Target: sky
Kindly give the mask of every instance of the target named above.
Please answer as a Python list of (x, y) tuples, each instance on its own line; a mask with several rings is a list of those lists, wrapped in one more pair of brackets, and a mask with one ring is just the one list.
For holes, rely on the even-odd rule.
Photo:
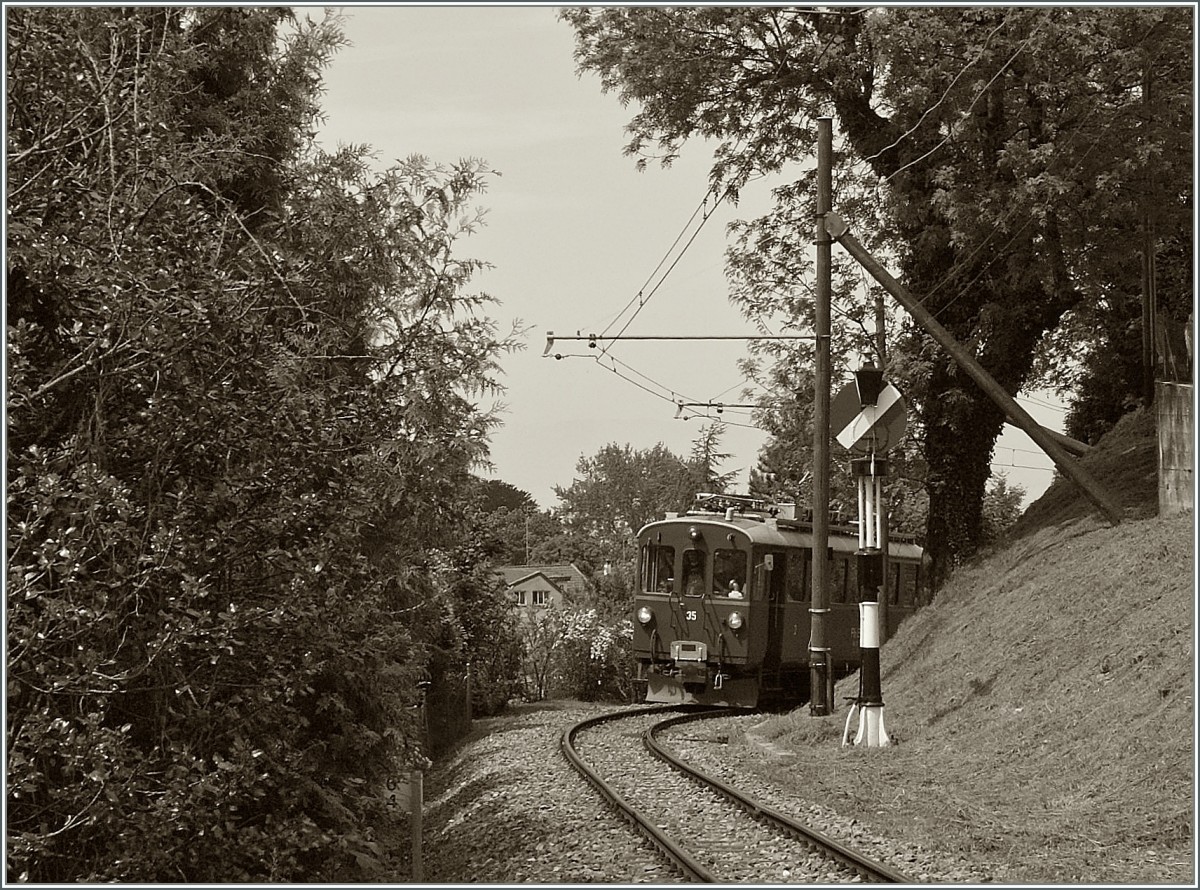
[[(619, 332), (640, 301), (643, 305), (624, 333), (641, 337), (732, 336), (756, 333), (728, 300), (723, 268), (730, 220), (753, 218), (768, 209), (770, 179), (744, 190), (738, 207), (705, 203), (711, 149), (691, 143), (668, 169), (652, 163), (641, 173), (623, 150), (632, 109), (622, 107), (616, 94), (603, 94), (597, 76), (575, 72), (573, 32), (550, 6), (440, 6), (337, 6), (350, 45), (340, 50), (325, 73), (323, 145), (368, 144), (383, 167), (417, 153), (445, 165), (477, 157), (498, 173), (477, 203), (486, 210), (486, 226), (456, 246), (456, 254), (492, 264), (473, 284), (499, 301), (491, 313), (504, 328), (517, 321), (525, 328), (524, 349), (503, 358), (502, 424), (491, 438), (492, 476), (530, 493), (543, 509), (559, 506), (554, 487), (570, 487), (580, 462), (610, 443), (646, 450), (660, 443), (686, 457), (712, 409), (690, 408), (679, 418), (675, 402), (739, 404), (744, 383), (736, 362), (747, 353), (744, 341), (610, 340), (602, 363), (586, 342), (557, 339), (546, 357), (547, 338)], [(1022, 432), (1005, 429), (993, 459), (1032, 499), (1049, 484), (1051, 463)], [(735, 474), (732, 490), (744, 490), (765, 437), (747, 413), (730, 406), (719, 415), (727, 425), (721, 448), (731, 456), (718, 469)], [(1044, 426), (1062, 431), (1062, 407), (1044, 393), (1022, 404)], [(303, 10), (318, 19), (322, 6)]]

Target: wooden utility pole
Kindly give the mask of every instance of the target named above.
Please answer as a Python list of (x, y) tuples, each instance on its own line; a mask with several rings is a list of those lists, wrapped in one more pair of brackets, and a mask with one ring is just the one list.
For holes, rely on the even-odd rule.
[(1061, 472), (1076, 483), (1102, 514), (1115, 526), (1122, 520), (1122, 509), (1086, 470), (1069, 456), (1062, 446), (1023, 409), (946, 329), (938, 323), (931, 313), (905, 288), (852, 236), (848, 234), (845, 221), (835, 214), (828, 214), (826, 229), (913, 317), (953, 358), (1006, 415), (1009, 421), (1020, 428), (1050, 457)]
[(830, 446), (829, 414), (830, 402), (831, 293), (832, 287), (831, 255), (832, 241), (826, 229), (825, 218), (832, 206), (832, 118), (818, 118), (818, 160), (815, 238), (816, 250), (816, 287), (815, 330), (816, 338), (813, 449), (813, 532), (809, 654), (810, 674), (810, 715), (825, 716), (832, 712), (832, 668), (825, 630), (825, 618), (829, 611), (829, 567), (828, 562)]

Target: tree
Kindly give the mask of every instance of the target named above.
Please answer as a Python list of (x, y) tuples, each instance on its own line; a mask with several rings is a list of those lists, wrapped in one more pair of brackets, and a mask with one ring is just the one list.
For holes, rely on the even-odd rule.
[(491, 557), (494, 563), (502, 565), (520, 565), (573, 561), (569, 558), (561, 560), (550, 552), (556, 549), (552, 543), (563, 533), (562, 524), (551, 512), (530, 507), (515, 510), (502, 506), (495, 511), (481, 515), (480, 522), (491, 543)]
[(545, 699), (553, 692), (556, 670), (566, 629), (566, 613), (557, 607), (535, 610), (530, 610), (518, 618), (518, 629), (521, 643), (522, 663), (522, 694), (526, 700), (537, 701)]
[(1014, 524), (1021, 515), (1023, 502), (1026, 495), (1024, 488), (1019, 485), (1010, 485), (1005, 474), (1000, 474), (993, 479), (988, 489), (984, 505), (984, 531), (983, 540), (985, 544), (992, 544), (1000, 540), (1006, 530)]
[(710, 487), (722, 492), (730, 476), (717, 473), (716, 466), (728, 456), (720, 452), (721, 425), (717, 423), (701, 429), (686, 461), (660, 444), (645, 450), (610, 443), (590, 458), (581, 457), (577, 465), (579, 476), (567, 487), (556, 486), (554, 490), (561, 503), (561, 516), (568, 531), (580, 536), (617, 544), (628, 541), (641, 527), (666, 511), (681, 511), (687, 509), (696, 493)]
[[(1159, 170), (1154, 232), (1190, 231), (1190, 152), (1183, 111), (1191, 99), (1185, 67), (1191, 25), (1185, 12), (1167, 9), (907, 8), (704, 8), (569, 8), (561, 16), (576, 29), (579, 68), (600, 74), (602, 86), (638, 108), (629, 125), (629, 153), (644, 155), (652, 144), (668, 164), (685, 141), (699, 136), (716, 142), (712, 184), (734, 196), (749, 178), (813, 156), (816, 118), (834, 113), (845, 139), (836, 205), (873, 247), (888, 246), (907, 285), (1009, 393), (1034, 380), (1034, 358), (1066, 314), (1081, 307), (1113, 305), (1113, 293), (1129, 293), (1127, 268), (1138, 266), (1134, 204), (1148, 205), (1142, 183), (1151, 165)], [(937, 581), (979, 544), (990, 453), (1004, 417), (924, 334), (909, 325), (892, 350), (892, 377), (900, 371), (923, 435), (924, 482), (929, 494), (928, 542)], [(796, 201), (811, 202), (811, 171), (777, 192), (779, 219), (761, 224), (758, 238), (795, 246), (809, 242), (811, 228)], [(852, 293), (838, 288), (838, 310), (854, 316)], [(786, 266), (776, 262), (761, 281), (787, 281)], [(1153, 103), (1142, 101), (1147, 75), (1158, 89)], [(805, 299), (789, 287), (781, 300)]]
[(536, 509), (537, 505), (532, 495), (525, 491), (500, 480), (492, 479), (478, 480), (478, 494), (482, 499), (480, 507), (483, 512), (492, 513), (502, 508), (512, 511), (522, 511), (528, 509)]
[(635, 694), (632, 620), (628, 614), (607, 618), (594, 608), (570, 610), (565, 616), (565, 627), (558, 651), (558, 683), (565, 695), (585, 701), (608, 700), (626, 703), (633, 701)]
[(716, 469), (730, 457), (729, 453), (721, 451), (721, 440), (725, 432), (725, 425), (719, 420), (702, 427), (692, 445), (687, 463), (695, 479), (696, 484), (706, 491), (725, 492), (734, 478), (734, 472), (720, 473)]
[(451, 663), (469, 677), (472, 715), (476, 717), (492, 716), (502, 710), (520, 689), (521, 663), (521, 634), (506, 585), (493, 569), (489, 545), (485, 537), (470, 533), (446, 557), (441, 567), (441, 585), (448, 593), (447, 609), (448, 613), (442, 643)]
[(507, 343), (486, 314), (489, 299), (466, 290), (479, 262), (456, 257), (455, 245), (479, 220), (472, 204), (490, 175), (479, 161), (446, 169), (416, 157), (376, 174), (364, 148), (322, 152), (313, 143), (322, 68), (342, 41), (334, 20), (297, 22), (286, 9), (52, 7), (9, 10), (6, 103), (9, 140), (7, 543), (8, 875), (34, 882), (378, 880), (382, 875), (372, 828), (384, 815), (374, 782), (419, 755), (415, 705), (428, 651), (450, 633), (456, 590), (441, 567), (471, 526), (463, 491), (472, 468), (484, 459), (492, 416), (475, 402), (493, 391), (497, 357)]

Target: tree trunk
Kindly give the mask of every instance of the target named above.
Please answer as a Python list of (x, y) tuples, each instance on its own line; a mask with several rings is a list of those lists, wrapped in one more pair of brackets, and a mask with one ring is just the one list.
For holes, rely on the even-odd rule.
[(1004, 423), (1003, 412), (961, 371), (956, 369), (952, 359), (942, 355), (930, 379), (929, 393), (924, 405), (923, 420), (926, 429), (925, 452), (929, 501), (926, 548), (931, 560), (930, 579), (933, 590), (939, 588), (954, 568), (976, 551), (982, 539), (982, 504), (990, 472), (990, 463), (995, 441)]

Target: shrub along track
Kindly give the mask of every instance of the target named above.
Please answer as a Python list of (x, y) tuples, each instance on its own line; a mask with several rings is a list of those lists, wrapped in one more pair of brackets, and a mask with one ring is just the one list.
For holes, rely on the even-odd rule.
[(655, 737), (659, 732), (685, 722), (730, 716), (731, 710), (653, 708), (608, 713), (576, 723), (563, 732), (560, 747), (569, 762), (691, 881), (711, 883), (843, 882), (912, 883), (906, 876), (843, 845), (816, 830), (756, 800), (679, 759)]

